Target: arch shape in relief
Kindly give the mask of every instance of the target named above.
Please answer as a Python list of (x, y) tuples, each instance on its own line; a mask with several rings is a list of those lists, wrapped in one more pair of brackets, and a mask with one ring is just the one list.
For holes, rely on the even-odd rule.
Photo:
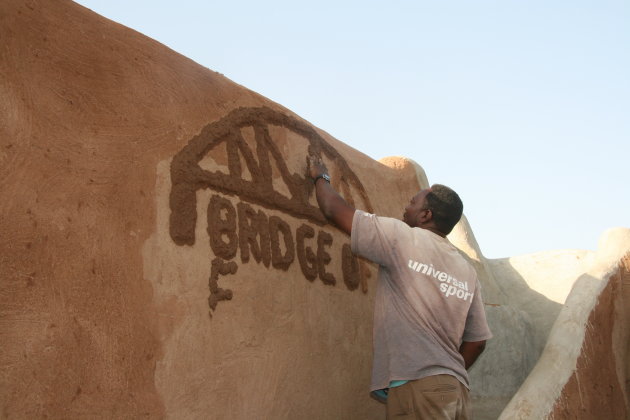
[[(171, 176), (172, 186), (169, 201), (171, 211), (169, 227), (172, 240), (179, 245), (193, 245), (195, 241), (196, 211), (197, 206), (196, 191), (208, 188), (249, 201), (270, 209), (278, 209), (295, 217), (309, 220), (322, 226), (326, 221), (319, 208), (309, 203), (309, 198), (313, 191), (313, 183), (305, 174), (291, 173), (280, 151), (271, 137), (269, 126), (279, 126), (291, 131), (308, 141), (308, 152), (328, 159), (337, 168), (338, 178), (335, 182), (347, 200), (354, 205), (352, 191), (357, 191), (368, 212), (374, 212), (364, 187), (357, 176), (349, 167), (345, 159), (308, 124), (293, 117), (266, 107), (235, 109), (223, 118), (204, 127), (173, 159), (171, 165)], [(206, 170), (198, 164), (211, 150), (220, 145), (225, 145), (228, 173)], [(272, 161), (278, 170), (289, 191), (290, 198), (273, 189)], [(253, 128), (256, 151), (252, 149), (245, 140), (241, 130), (248, 127)], [(251, 181), (244, 178), (241, 156), (251, 176)]]

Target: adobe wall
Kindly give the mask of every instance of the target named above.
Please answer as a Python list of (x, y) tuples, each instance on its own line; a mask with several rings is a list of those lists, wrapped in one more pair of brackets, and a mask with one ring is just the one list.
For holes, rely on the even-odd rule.
[(371, 359), (371, 316), (375, 267), (348, 255), (348, 238), (326, 223), (316, 209), (312, 186), (305, 176), (306, 153), (319, 153), (328, 164), (336, 187), (359, 207), (396, 218), (418, 185), (414, 167), (401, 158), (383, 165), (350, 148), (285, 109), (133, 31), (102, 18), (70, 1), (10, 1), (1, 2), (0, 119), (0, 341), (5, 344), (0, 355), (0, 418), (70, 417), (229, 418), (380, 418), (384, 408), (367, 396)]
[[(470, 258), (482, 281), (484, 299), (489, 324), (494, 334), (482, 356), (470, 371), (473, 406), (476, 419), (516, 418), (529, 419), (542, 419), (560, 397), (560, 391), (573, 372), (586, 329), (586, 320), (600, 292), (600, 287), (616, 269), (625, 253), (630, 252), (630, 229), (618, 228), (603, 232), (596, 251), (566, 250), (549, 251), (500, 259), (486, 259), (479, 248), (465, 217), (448, 238)], [(628, 367), (627, 337), (630, 324), (627, 311), (624, 319), (622, 309), (624, 305), (621, 296), (629, 297), (630, 289), (626, 283), (623, 294), (615, 294), (616, 304), (614, 323), (606, 317), (601, 323), (611, 322), (607, 331), (612, 331), (613, 343), (604, 353), (617, 359), (614, 364), (624, 394), (624, 377), (630, 377), (622, 371)], [(605, 399), (608, 409), (625, 412), (625, 401), (612, 398)], [(607, 386), (606, 376), (589, 377), (594, 387), (601, 390)], [(589, 359), (593, 371), (606, 368), (598, 359)], [(605, 331), (603, 326), (592, 331)]]
[(500, 419), (558, 419), (573, 418), (588, 419), (611, 418), (628, 418), (628, 386), (630, 319), (627, 308), (630, 295), (628, 270), (630, 246), (630, 229), (619, 228), (605, 232), (601, 239), (590, 269), (577, 279), (550, 333), (543, 352), (532, 372), (501, 414)]
[[(618, 271), (611, 276), (606, 286), (599, 296), (597, 304), (589, 316), (582, 348), (573, 373), (563, 388), (560, 396), (556, 401), (548, 418), (553, 419), (579, 418), (584, 419), (599, 419), (603, 418), (618, 419), (628, 418), (630, 412), (627, 405), (627, 379), (625, 370), (626, 360), (615, 358), (616, 348), (613, 338), (614, 330), (618, 320), (618, 310), (624, 310), (624, 301), (619, 299), (623, 283), (630, 281), (628, 267), (630, 259), (625, 259), (625, 265), (621, 265)], [(622, 367), (623, 376), (618, 376), (618, 367)]]
[[(357, 207), (399, 219), (411, 195), (429, 183), (421, 167), (406, 158), (390, 157), (377, 162), (337, 140), (281, 106), (127, 28), (103, 18), (70, 1), (6, 0), (0, 6), (0, 225), (0, 418), (254, 418), (381, 419), (385, 408), (368, 397), (371, 356), (371, 323), (376, 267), (349, 254), (349, 238), (325, 222), (316, 205), (312, 184), (305, 176), (305, 158), (310, 152), (322, 156), (330, 169), (334, 186)], [(493, 339), (470, 373), (477, 419), (496, 418), (526, 379), (536, 363), (573, 282), (593, 267), (594, 253), (574, 251), (497, 260), (485, 259), (465, 218), (448, 238), (461, 249), (478, 271)]]
[[(217, 418), (382, 418), (384, 407), (368, 397), (371, 356), (371, 319), (376, 267), (351, 255), (348, 237), (325, 222), (315, 203), (312, 182), (305, 178), (307, 152), (322, 154), (333, 176), (333, 185), (358, 207), (393, 215), (402, 207), (402, 197), (417, 189), (413, 167), (400, 159), (389, 160), (395, 171), (346, 148), (333, 149), (334, 140), (325, 138), (305, 122), (267, 108), (241, 108), (206, 126), (172, 157), (157, 164), (155, 195), (157, 216), (154, 232), (143, 245), (144, 277), (152, 282), (163, 354), (154, 371), (158, 392), (164, 399), (167, 417), (201, 418), (210, 413)], [(372, 204), (371, 197), (387, 197)], [(368, 177), (365, 173), (379, 173), (378, 177)]]

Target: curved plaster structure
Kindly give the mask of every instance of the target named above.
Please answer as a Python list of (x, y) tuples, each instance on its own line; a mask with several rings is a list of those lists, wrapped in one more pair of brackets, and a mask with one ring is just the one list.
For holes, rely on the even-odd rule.
[[(430, 184), (422, 168), (406, 158), (392, 157), (377, 162), (328, 135), (281, 106), (127, 28), (107, 20), (70, 1), (0, 1), (0, 309), (0, 418), (173, 418), (382, 419), (384, 407), (367, 397), (371, 358), (371, 318), (376, 267), (351, 255), (347, 237), (324, 221), (316, 207), (312, 186), (305, 177), (306, 154), (320, 154), (328, 164), (336, 188), (357, 207), (398, 218), (411, 195)], [(605, 234), (597, 251), (557, 251), (497, 260), (485, 259), (465, 217), (449, 237), (477, 269), (494, 338), (470, 373), (477, 418), (598, 418), (599, 412), (618, 418), (627, 416), (627, 312), (629, 230), (621, 228)]]
[(630, 314), (628, 307), (630, 300), (630, 229), (619, 228), (605, 232), (599, 242), (598, 251), (588, 256), (588, 269), (576, 279), (560, 313), (556, 319), (542, 354), (533, 370), (501, 415), (500, 419), (531, 419), (600, 418), (621, 419), (630, 417), (629, 398), (630, 367), (629, 346)]

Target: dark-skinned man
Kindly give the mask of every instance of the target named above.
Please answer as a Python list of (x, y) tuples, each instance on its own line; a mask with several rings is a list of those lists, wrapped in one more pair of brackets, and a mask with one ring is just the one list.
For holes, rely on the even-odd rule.
[(351, 237), (352, 252), (379, 264), (374, 314), (373, 339), (372, 396), (387, 404), (387, 419), (472, 419), (467, 370), (484, 350), (486, 340), (492, 337), (487, 323), (476, 272), (446, 237), (461, 218), (463, 205), (458, 195), (451, 189), (442, 185), (434, 185), (417, 193), (405, 209), (402, 220), (378, 216), (354, 209), (332, 188), (327, 169), (320, 158), (312, 155), (307, 158), (309, 176), (314, 180), (318, 205), (327, 219)]

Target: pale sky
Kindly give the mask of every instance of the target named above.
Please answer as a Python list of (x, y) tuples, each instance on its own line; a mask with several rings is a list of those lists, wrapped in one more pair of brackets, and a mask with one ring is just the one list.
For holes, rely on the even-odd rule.
[(484, 255), (491, 259), (555, 249), (596, 249), (599, 236), (609, 227), (630, 225), (630, 1), (514, 1), (327, 1), (247, 1), (79, 0), (81, 4), (106, 17), (134, 29), (242, 85), (286, 107), (339, 140), (376, 159), (388, 156), (407, 156), (423, 166), (431, 183), (448, 184), (462, 196), (467, 216)]

